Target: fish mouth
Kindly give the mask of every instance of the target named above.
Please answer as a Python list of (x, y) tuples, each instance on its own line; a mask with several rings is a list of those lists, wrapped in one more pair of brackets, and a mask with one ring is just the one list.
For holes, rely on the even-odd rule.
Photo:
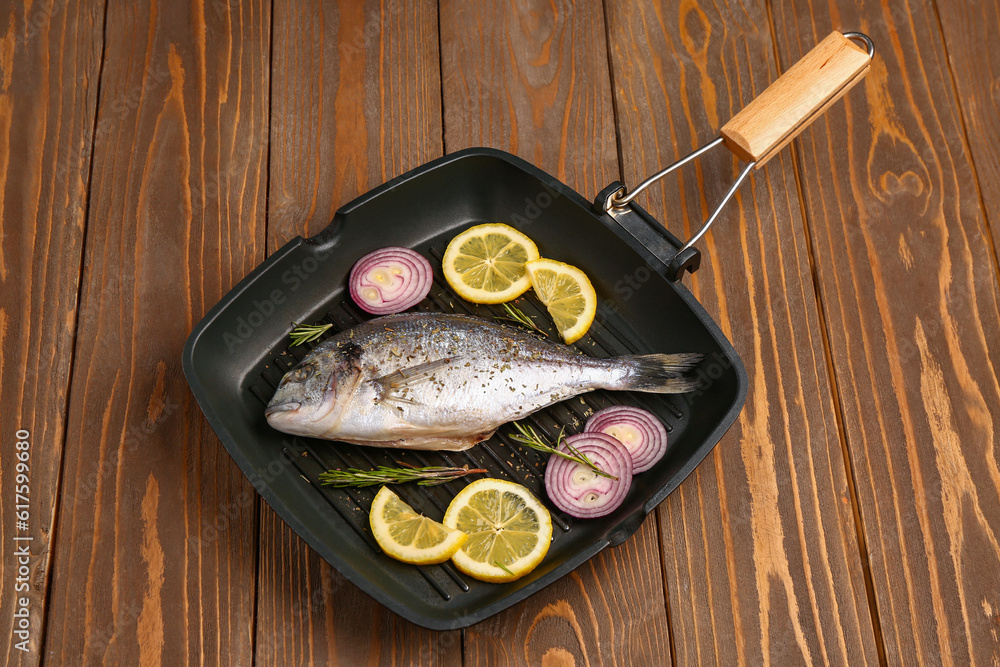
[(277, 414), (298, 410), (301, 406), (301, 402), (288, 402), (275, 405), (269, 405), (265, 411), (265, 417), (269, 418)]

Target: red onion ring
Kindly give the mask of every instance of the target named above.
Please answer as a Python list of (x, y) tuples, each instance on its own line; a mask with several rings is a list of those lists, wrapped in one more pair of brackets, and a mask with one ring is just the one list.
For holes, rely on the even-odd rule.
[(665, 427), (653, 413), (639, 408), (622, 405), (616, 405), (601, 410), (592, 415), (586, 424), (584, 432), (601, 432), (612, 436), (620, 441), (631, 454), (633, 465), (633, 473), (637, 474), (650, 469), (666, 454), (668, 439)]
[(429, 293), (433, 278), (432, 269), (428, 260), (412, 249), (400, 247), (387, 247), (372, 252), (359, 259), (352, 268), (349, 278), (349, 291), (352, 298), (359, 307), (371, 314), (382, 315), (401, 312), (417, 304)]
[(560, 450), (570, 453), (569, 445), (586, 456), (603, 471), (615, 476), (617, 480), (601, 476), (582, 464), (555, 455), (551, 456), (546, 466), (544, 478), (547, 495), (554, 505), (567, 514), (579, 518), (594, 518), (608, 515), (621, 505), (631, 485), (632, 477), (632, 461), (626, 448), (614, 438), (602, 433), (580, 433), (566, 438), (560, 446)]

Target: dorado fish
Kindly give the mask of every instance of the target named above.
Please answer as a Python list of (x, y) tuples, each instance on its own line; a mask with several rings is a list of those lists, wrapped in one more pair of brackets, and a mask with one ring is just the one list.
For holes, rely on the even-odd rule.
[(525, 331), (470, 316), (429, 313), (412, 313), (376, 318), (340, 333), (319, 345), (283, 377), (264, 414), (272, 427), (286, 433), (373, 446), (433, 450), (464, 450), (490, 437), (500, 425), (522, 418), (549, 405), (597, 389), (666, 393), (686, 392), (698, 387), (699, 380), (683, 375), (700, 361), (702, 354), (654, 354), (598, 359), (581, 354), (564, 345), (547, 342)]

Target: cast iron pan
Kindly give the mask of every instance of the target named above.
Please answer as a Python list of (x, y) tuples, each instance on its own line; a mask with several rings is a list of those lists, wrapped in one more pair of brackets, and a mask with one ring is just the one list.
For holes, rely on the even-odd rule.
[[(192, 331), (183, 353), (183, 369), (196, 399), (219, 438), (256, 489), (280, 517), (333, 567), (383, 605), (419, 625), (438, 630), (461, 628), (493, 615), (563, 576), (606, 547), (622, 543), (707, 454), (739, 415), (749, 384), (743, 364), (726, 337), (678, 278), (698, 266), (698, 250), (689, 248), (678, 256), (683, 244), (636, 204), (621, 205), (624, 189), (618, 182), (605, 189), (593, 204), (551, 176), (513, 155), (487, 148), (473, 148), (435, 160), (370, 191), (339, 210), (328, 228), (310, 239), (296, 238), (274, 253), (219, 302)], [(655, 413), (667, 427), (670, 443), (667, 454), (653, 469), (637, 475), (622, 507), (603, 519), (573, 520), (547, 502), (543, 487), (544, 455), (509, 442), (510, 427), (501, 427), (491, 439), (464, 452), (419, 452), (370, 448), (285, 435), (269, 427), (263, 412), (283, 374), (307, 354), (311, 346), (290, 347), (290, 322), (331, 322), (330, 336), (371, 317), (351, 303), (345, 280), (354, 262), (364, 254), (386, 245), (409, 246), (430, 259), (435, 271), (435, 286), (416, 310), (473, 314), (489, 319), (504, 315), (500, 307), (469, 304), (450, 291), (440, 272), (440, 259), (449, 240), (470, 225), (498, 221), (513, 225), (534, 239), (543, 255), (581, 267), (591, 277), (599, 299), (598, 315), (589, 333), (574, 346), (595, 357), (654, 352), (702, 352), (707, 359), (699, 368), (705, 388), (682, 396), (597, 391), (556, 404), (528, 418), (537, 430), (553, 439), (564, 424), (568, 433), (579, 432), (590, 412), (615, 403), (635, 404)], [(329, 468), (395, 466), (401, 462), (416, 465), (465, 465), (488, 469), (490, 476), (509, 479), (529, 487), (552, 510), (554, 537), (546, 559), (526, 577), (508, 584), (481, 583), (462, 574), (449, 564), (413, 567), (382, 555), (368, 529), (368, 510), (377, 489), (333, 489), (317, 484), (317, 474)], [(434, 487), (399, 486), (396, 492), (417, 510), (439, 521), (450, 500), (471, 478)], [(545, 310), (530, 294), (520, 306), (539, 323), (549, 323)]]

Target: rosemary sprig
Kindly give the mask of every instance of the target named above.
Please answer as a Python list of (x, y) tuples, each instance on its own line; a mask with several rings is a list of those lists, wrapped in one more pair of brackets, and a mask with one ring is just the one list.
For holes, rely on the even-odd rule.
[(302, 325), (292, 321), (293, 328), (289, 335), (293, 339), (292, 346), (297, 346), (317, 339), (325, 332), (332, 327), (332, 324), (306, 325)]
[(441, 484), (469, 474), (478, 473), (488, 473), (486, 469), (471, 469), (467, 465), (460, 467), (451, 467), (431, 466), (420, 468), (409, 466), (398, 468), (379, 466), (374, 470), (365, 470), (354, 468), (329, 470), (318, 475), (319, 482), (336, 488), (353, 487), (365, 487), (386, 484), (398, 484), (415, 482), (419, 485), (428, 486)]
[(536, 325), (533, 320), (520, 309), (510, 303), (504, 303), (503, 306), (508, 315), (507, 317), (498, 316), (498, 319), (511, 321), (533, 330), (545, 336), (546, 332)]
[(532, 426), (523, 424), (519, 422), (513, 422), (520, 435), (510, 435), (512, 440), (535, 450), (550, 453), (586, 466), (601, 476), (615, 480), (619, 478), (604, 471), (581, 452), (568, 443), (566, 443), (569, 453), (562, 451), (558, 448), (565, 438), (565, 428), (561, 429), (555, 446), (550, 445), (536, 432)]

